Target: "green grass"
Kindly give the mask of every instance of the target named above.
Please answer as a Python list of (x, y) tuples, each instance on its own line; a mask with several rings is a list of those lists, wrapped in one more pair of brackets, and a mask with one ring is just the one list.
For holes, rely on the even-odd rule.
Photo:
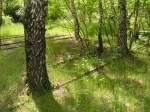
[[(47, 60), (47, 67), (49, 75), (51, 82), (55, 85), (61, 84), (73, 78), (81, 75), (81, 74), (98, 65), (105, 65), (103, 69), (96, 72), (87, 77), (85, 77), (77, 81), (71, 83), (60, 89), (48, 94), (47, 93), (41, 96), (33, 95), (28, 96), (26, 95), (21, 95), (22, 91), (26, 91), (26, 89), (22, 83), (22, 77), (24, 73), (25, 69), (25, 56), (23, 48), (5, 51), (0, 51), (0, 112), (52, 112), (112, 112), (150, 112), (150, 106), (149, 108), (150, 100), (150, 76), (149, 78), (150, 70), (150, 63), (149, 58), (146, 54), (144, 50), (140, 53), (134, 53), (132, 57), (121, 58), (117, 56), (117, 53), (111, 53), (108, 49), (103, 55), (100, 60), (91, 55), (85, 55), (79, 58), (65, 63), (58, 66), (54, 65), (63, 59), (66, 60), (71, 57), (78, 56), (80, 52), (78, 44), (73, 41), (53, 41), (47, 40), (47, 52), (46, 56)], [(1, 27), (1, 32), (0, 36), (10, 37), (12, 35), (23, 35), (23, 24), (12, 24), (10, 25), (6, 25)], [(65, 29), (60, 26), (56, 27), (54, 23), (53, 26), (47, 26), (47, 34), (56, 35), (59, 31), (59, 34), (69, 34), (66, 29)], [(24, 103), (18, 107), (12, 108), (15, 105), (22, 104), (20, 103)], [(105, 37), (104, 42), (107, 43), (107, 39)], [(96, 38), (92, 38), (96, 40)]]
[[(62, 107), (63, 107), (71, 112), (128, 112), (149, 112), (150, 108), (149, 109), (150, 99), (150, 88), (149, 67), (150, 63), (147, 56), (142, 55), (137, 56), (139, 57), (125, 58), (114, 58), (113, 55), (108, 56), (104, 55), (101, 60), (98, 61), (98, 59), (94, 57), (89, 56), (85, 56), (77, 60), (70, 62), (58, 67), (51, 67), (51, 62), (56, 63), (55, 59), (60, 53), (64, 54), (66, 58), (69, 53), (64, 50), (67, 50), (69, 48), (73, 48), (72, 44), (66, 45), (64, 42), (64, 47), (60, 49), (58, 47), (59, 45), (62, 46), (61, 43), (55, 43), (55, 45), (50, 44), (52, 45), (49, 49), (53, 49), (50, 57), (55, 57), (55, 58), (51, 58), (50, 64), (47, 68), (51, 68), (49, 71), (51, 79), (55, 84), (65, 82), (73, 77), (78, 76), (85, 71), (92, 67), (105, 63), (104, 71), (97, 72), (90, 76), (82, 79), (76, 82), (72, 83), (56, 93), (58, 94), (62, 94), (63, 98), (59, 99), (58, 102), (62, 102)], [(56, 98), (60, 97), (56, 95)]]
[[(109, 53), (109, 55), (103, 54), (100, 60), (90, 55), (86, 55), (75, 60), (67, 62), (63, 64), (58, 66), (53, 66), (62, 58), (67, 59), (71, 56), (77, 56), (80, 52), (77, 44), (72, 41), (47, 41), (47, 52), (46, 56), (47, 60), (47, 65), (50, 81), (55, 85), (61, 84), (75, 77), (79, 76), (90, 68), (94, 67), (97, 65), (105, 64), (105, 67), (103, 69), (96, 72), (87, 77), (85, 77), (77, 81), (71, 83), (67, 85), (63, 88), (54, 91), (53, 94), (45, 94), (41, 96), (32, 95), (28, 96), (21, 96), (16, 92), (11, 98), (10, 96), (11, 93), (10, 88), (16, 88), (18, 84), (24, 70), (24, 54), (23, 49), (18, 49), (7, 52), (0, 51), (0, 76), (1, 74), (0, 83), (1, 83), (0, 90), (2, 91), (0, 95), (0, 107), (5, 104), (5, 108), (1, 109), (0, 111), (5, 112), (54, 112), (110, 112), (149, 112), (150, 110), (149, 103), (150, 105), (150, 78), (149, 76), (150, 72), (149, 70), (150, 66), (149, 58), (144, 54), (137, 55), (135, 52), (134, 57), (119, 58), (114, 56), (114, 54)], [(21, 102), (26, 102), (25, 104), (13, 109), (9, 108)], [(8, 98), (12, 100), (5, 100)], [(3, 101), (9, 101), (7, 103)]]
[[(0, 27), (0, 38), (11, 38), (13, 36), (22, 35), (20, 36), (24, 35), (24, 29), (23, 24), (19, 23), (8, 23), (10, 24), (5, 24)], [(62, 23), (62, 25), (55, 24), (55, 23), (51, 25), (52, 26), (48, 25), (46, 27), (46, 33), (47, 35), (51, 34), (49, 35), (54, 35), (58, 34), (59, 31), (59, 35), (65, 35), (63, 34), (67, 35), (71, 35), (73, 33), (67, 33), (71, 31), (71, 30), (63, 27), (65, 27)]]
[(0, 51), (0, 82), (0, 111), (3, 112), (7, 112), (7, 108), (8, 108), (12, 105), (16, 103), (17, 99), (18, 92), (19, 92), (23, 85), (20, 85), (21, 76), (23, 75), (24, 69), (24, 53), (22, 49), (17, 49), (13, 51)]
[(23, 25), (21, 23), (17, 23), (17, 24), (12, 23), (10, 24), (2, 25), (0, 28), (0, 36), (3, 37), (7, 38), (10, 37), (11, 39), (11, 36), (18, 35), (23, 35), (24, 33)]

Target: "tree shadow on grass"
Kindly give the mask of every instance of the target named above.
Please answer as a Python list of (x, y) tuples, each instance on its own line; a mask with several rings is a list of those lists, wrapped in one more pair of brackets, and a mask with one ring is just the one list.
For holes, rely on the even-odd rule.
[(145, 96), (144, 99), (144, 112), (150, 112), (150, 96)]
[(147, 94), (147, 92), (146, 94), (147, 89), (146, 85), (139, 81), (140, 80), (129, 78), (131, 77), (117, 78), (113, 79), (105, 74), (104, 73), (104, 77), (107, 83), (108, 84), (104, 87), (106, 87), (113, 92), (114, 96), (117, 96), (118, 98), (119, 94), (125, 95), (125, 97), (131, 97), (136, 99), (137, 101), (136, 109), (138, 109), (139, 108), (142, 112), (141, 108), (145, 109), (144, 110), (144, 112), (149, 112), (150, 110), (150, 106), (149, 108), (150, 102), (150, 98)]
[(75, 90), (71, 91), (68, 89), (67, 94), (69, 94), (64, 97), (64, 104), (63, 104), (67, 111), (68, 109), (69, 111), (70, 112), (112, 112), (112, 108), (108, 100), (104, 98), (105, 99), (103, 99), (99, 97), (94, 97), (96, 96), (92, 93), (95, 91), (90, 92), (92, 91), (87, 86), (85, 82), (85, 80), (81, 80), (79, 81), (74, 85), (76, 85)]
[(22, 72), (24, 71), (24, 55), (24, 50), (23, 52), (22, 48), (17, 48), (19, 49), (15, 49), (9, 52), (7, 51), (1, 51), (0, 54), (0, 112), (11, 112), (15, 111), (15, 106), (18, 100), (18, 85), (19, 85), (21, 89), (22, 85), (22, 81), (20, 81), (22, 76)]
[(129, 57), (115, 58), (111, 56), (104, 58), (104, 62), (107, 64), (107, 68), (113, 73), (117, 75), (118, 74), (120, 78), (120, 74), (122, 76), (127, 73), (134, 74), (146, 74), (148, 71), (147, 72), (148, 68), (148, 62), (145, 62), (144, 60), (134, 56)]
[(38, 110), (40, 111), (38, 112), (64, 112), (62, 108), (54, 98), (52, 93), (44, 93), (40, 94), (38, 93), (34, 93), (32, 96), (32, 98), (34, 101)]
[(69, 111), (72, 112), (112, 112), (112, 109), (109, 104), (108, 104), (106, 99), (103, 100), (105, 101), (100, 101), (98, 102), (93, 99), (92, 100), (92, 96), (89, 96), (88, 93), (83, 94), (81, 93), (79, 94), (78, 95), (76, 99), (75, 99), (71, 97), (67, 97), (65, 98), (66, 102), (65, 100), (65, 105), (69, 106), (66, 108), (71, 110)]

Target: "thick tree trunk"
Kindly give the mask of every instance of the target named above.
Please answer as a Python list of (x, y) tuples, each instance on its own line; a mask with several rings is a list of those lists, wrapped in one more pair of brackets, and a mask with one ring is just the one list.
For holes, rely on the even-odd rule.
[(103, 1), (99, 0), (99, 21), (98, 25), (99, 23), (98, 34), (98, 54), (100, 55), (103, 51), (103, 45), (102, 32), (103, 16), (103, 11), (102, 2)]
[(29, 88), (33, 91), (38, 91), (49, 90), (50, 88), (50, 83), (48, 77), (46, 66), (46, 61), (45, 54), (46, 50), (45, 35), (45, 20), (47, 13), (47, 9), (48, 1), (46, 0), (25, 0), (25, 16), (24, 20), (25, 38), (25, 43), (26, 61), (27, 77), (27, 81)]
[(126, 54), (128, 53), (127, 42), (127, 17), (126, 4), (126, 0), (119, 0), (119, 12), (120, 10), (119, 19), (119, 33), (118, 42), (119, 48), (121, 52), (121, 53)]

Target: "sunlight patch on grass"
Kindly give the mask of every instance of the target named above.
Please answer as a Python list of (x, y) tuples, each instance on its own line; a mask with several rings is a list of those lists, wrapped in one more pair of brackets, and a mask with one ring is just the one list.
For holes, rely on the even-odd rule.
[(2, 25), (0, 29), (0, 36), (2, 36), (6, 38), (10, 38), (9, 37), (11, 38), (11, 36), (18, 35), (23, 35), (24, 33), (24, 29), (22, 24), (21, 23), (17, 23), (15, 24), (14, 23), (10, 24)]
[[(115, 58), (115, 59), (110, 56), (105, 56), (98, 60), (97, 58), (90, 55), (85, 55), (74, 60), (66, 62), (58, 66), (54, 65), (58, 62), (58, 58), (62, 57), (66, 60), (69, 54), (76, 56), (79, 52), (79, 48), (73, 49), (79, 46), (74, 44), (76, 43), (63, 41), (61, 42), (47, 41), (47, 55), (46, 53), (47, 61), (47, 66), (49, 78), (54, 85), (61, 84), (75, 77), (79, 76), (90, 69), (92, 67), (99, 65), (104, 65), (104, 68), (86, 77), (84, 77), (76, 81), (74, 81), (67, 85), (53, 92), (54, 98), (48, 95), (39, 97), (24, 96), (28, 98), (19, 97), (20, 103), (22, 98), (25, 102), (25, 100), (29, 100), (29, 102), (19, 108), (16, 112), (20, 109), (24, 112), (28, 111), (29, 112), (36, 112), (42, 109), (48, 110), (50, 106), (45, 106), (53, 103), (48, 100), (52, 98), (54, 105), (54, 110), (57, 106), (61, 106), (66, 112), (100, 112), (98, 111), (107, 112), (148, 112), (149, 110), (150, 97), (149, 96), (150, 90), (150, 86), (149, 69), (148, 71), (149, 66), (149, 62), (147, 58), (140, 56), (137, 58), (129, 59), (131, 58)], [(3, 67), (0, 69), (4, 74), (3, 78), (7, 78), (13, 79), (13, 82), (17, 82), (19, 78), (18, 74), (23, 70), (20, 65), (23, 65), (23, 58), (24, 52), (21, 50), (11, 52), (7, 53), (3, 52), (0, 53), (0, 59), (1, 65), (5, 65), (10, 71)], [(15, 78), (11, 78), (9, 75), (14, 73)], [(7, 86), (9, 86), (13, 83), (8, 81)], [(5, 85), (6, 79), (3, 82)], [(15, 61), (20, 60), (17, 62)]]

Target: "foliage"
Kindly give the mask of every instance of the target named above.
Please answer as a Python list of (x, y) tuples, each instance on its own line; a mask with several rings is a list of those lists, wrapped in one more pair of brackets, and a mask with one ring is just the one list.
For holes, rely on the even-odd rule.
[[(51, 21), (55, 21), (59, 19), (63, 18), (64, 12), (62, 9), (61, 2), (62, 1), (56, 0), (53, 0), (49, 1), (48, 11), (48, 15), (47, 19)], [(51, 5), (52, 4), (54, 5)]]
[[(15, 49), (4, 51), (0, 50), (0, 112), (21, 112), (44, 112), (48, 111), (57, 112), (80, 112), (150, 112), (150, 76), (149, 78), (150, 70), (149, 52), (150, 22), (150, 0), (140, 0), (139, 13), (137, 22), (140, 27), (139, 32), (139, 39), (135, 40), (129, 55), (125, 57), (120, 53), (117, 45), (118, 31), (118, 15), (119, 13), (117, 0), (102, 0), (103, 12), (103, 23), (101, 28), (104, 47), (104, 51), (98, 58), (96, 48), (98, 43), (97, 34), (98, 36), (99, 17), (98, 0), (74, 0), (81, 31), (80, 31), (82, 38), (89, 42), (89, 49), (86, 49), (82, 55), (79, 42), (73, 38), (65, 39), (60, 38), (52, 40), (47, 38), (47, 48), (46, 57), (47, 69), (49, 74), (49, 78), (53, 85), (60, 85), (67, 81), (79, 76), (83, 73), (97, 66), (104, 65), (104, 68), (94, 72), (88, 76), (72, 82), (63, 87), (53, 91), (53, 93), (46, 93), (42, 95), (38, 95), (30, 94), (29, 97), (26, 93), (22, 94), (24, 86), (21, 86), (21, 91), (16, 91), (21, 80), (25, 69), (25, 56), (23, 48)], [(69, 11), (70, 11), (66, 5), (66, 2), (71, 0), (49, 0), (48, 15), (46, 25), (46, 35), (67, 35), (67, 37), (73, 36), (73, 18)], [(19, 23), (12, 23), (12, 21), (17, 22), (21, 21), (23, 16), (23, 11), (22, 0), (4, 0), (4, 10), (5, 16), (3, 16), (4, 23), (0, 28), (0, 38), (6, 37), (11, 39), (11, 35), (23, 35), (24, 31), (23, 24)], [(136, 18), (135, 8), (137, 0), (127, 0), (128, 18), (128, 44), (130, 43), (131, 39), (130, 33), (134, 34)], [(19, 106), (14, 109), (14, 106), (19, 104)], [(74, 57), (78, 57), (76, 59), (69, 60)], [(66, 62), (60, 64), (62, 60)]]
[(12, 21), (15, 22), (22, 22), (23, 18), (23, 5), (22, 0), (21, 1), (19, 0), (5, 0), (4, 3), (4, 14), (12, 17)]

